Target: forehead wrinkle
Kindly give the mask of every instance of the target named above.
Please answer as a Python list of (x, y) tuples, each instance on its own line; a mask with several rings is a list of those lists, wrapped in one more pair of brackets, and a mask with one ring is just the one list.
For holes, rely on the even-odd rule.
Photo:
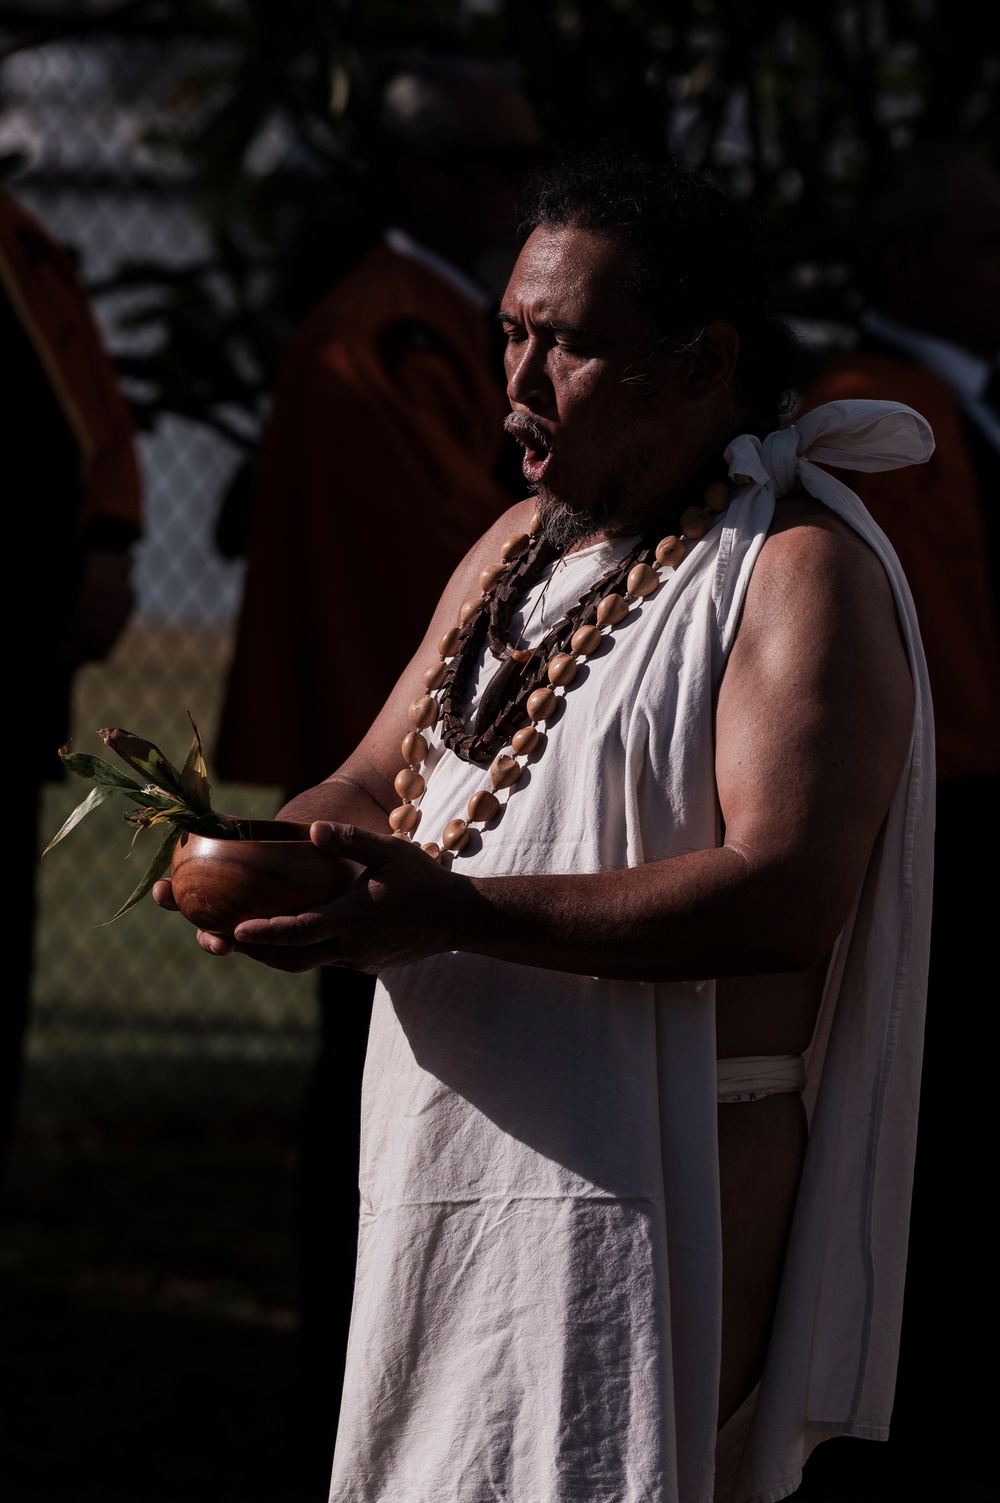
[(560, 271), (552, 274), (559, 279), (553, 290), (550, 277), (512, 278), (499, 317), (514, 324), (526, 318), (534, 328), (558, 334), (621, 334), (622, 319), (630, 310), (617, 306), (607, 287), (602, 287), (599, 279), (577, 274), (563, 275)]
[[(571, 335), (581, 335), (586, 332), (583, 326), (559, 319), (531, 316), (531, 322), (533, 327), (549, 332)], [(501, 308), (497, 314), (498, 320), (502, 323), (517, 324), (518, 316), (505, 309)]]

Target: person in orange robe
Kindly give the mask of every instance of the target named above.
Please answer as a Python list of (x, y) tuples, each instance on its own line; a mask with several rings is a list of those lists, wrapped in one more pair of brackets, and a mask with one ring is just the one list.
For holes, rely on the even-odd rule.
[[(396, 76), (383, 91), (380, 158), (395, 221), (376, 245), (322, 297), (290, 339), (281, 364), (263, 451), (250, 537), (245, 593), (218, 738), (216, 765), (224, 777), (296, 791), (324, 779), (358, 745), (412, 653), (446, 582), (466, 551), (513, 498), (503, 482), (505, 400), (492, 298), (478, 272), (513, 246), (512, 224), (520, 179), (539, 157), (539, 129), (524, 97), (480, 68), (457, 61)], [(321, 1044), (304, 1107), (297, 1204), (300, 1353), (289, 1437), (290, 1460), (318, 1482), (329, 1473), (349, 1320), (357, 1228), (360, 1091), (375, 978), (341, 968), (319, 971)], [(516, 457), (509, 468), (517, 497), (524, 492)]]
[[(857, 348), (833, 361), (803, 396), (803, 411), (836, 399), (871, 398), (906, 402), (930, 422), (937, 446), (929, 463), (889, 474), (852, 475), (850, 482), (894, 545), (911, 585), (926, 653), (934, 703), (938, 773), (935, 889), (924, 1067), (900, 1370), (887, 1484), (912, 1496), (978, 1496), (987, 1478), (985, 1397), (976, 1377), (982, 1306), (991, 1285), (981, 1154), (992, 1133), (986, 1093), (966, 1078), (978, 998), (991, 967), (992, 902), (981, 868), (1000, 789), (1000, 210), (1000, 177), (975, 158), (942, 149), (913, 156), (875, 198), (865, 219), (868, 247), (864, 269), (871, 300)], [(841, 1465), (845, 1486), (872, 1481), (852, 1475), (853, 1447), (826, 1449), (817, 1466)], [(961, 1455), (948, 1449), (961, 1436)]]
[(377, 245), (323, 298), (289, 342), (278, 376), (253, 519), (244, 600), (216, 755), (218, 770), (227, 778), (296, 790), (322, 779), (356, 745), (406, 662), (439, 593), (465, 550), (511, 499), (494, 474), (501, 456), (505, 402), (491, 362), (488, 297), (460, 286), (419, 255), (421, 243), (397, 232), (390, 243)]
[(14, 1126), (29, 1005), (35, 908), (38, 806), (43, 783), (63, 777), (56, 750), (68, 739), (73, 675), (82, 663), (104, 658), (120, 636), (133, 606), (129, 550), (142, 531), (142, 501), (133, 422), (71, 255), (11, 194), (0, 190), (0, 349), (5, 377), (2, 416), (7, 538), (12, 565), (9, 593), (16, 604), (17, 636), (8, 669), (9, 704), (20, 725), (20, 765), (26, 768), (28, 787), (13, 800), (14, 841), (30, 878), (15, 886), (13, 981), (0, 1014), (0, 1179), (3, 1172)]
[(475, 273), (510, 238), (519, 180), (538, 155), (540, 138), (533, 114), (521, 94), (485, 75), (442, 64), (439, 70), (397, 76), (384, 90), (382, 147), (395, 221), (383, 239), (317, 303), (290, 339), (280, 367), (262, 459), (250, 539), (245, 592), (215, 758), (224, 777), (296, 790), (322, 779), (358, 743), (405, 663), (454, 565), (511, 498), (497, 473), (503, 450), (505, 405), (489, 293)]

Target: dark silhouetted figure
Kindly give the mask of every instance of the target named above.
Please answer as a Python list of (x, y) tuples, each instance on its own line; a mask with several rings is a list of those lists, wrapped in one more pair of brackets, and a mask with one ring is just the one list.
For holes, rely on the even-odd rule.
[(132, 610), (129, 550), (141, 532), (141, 492), (132, 421), (71, 256), (8, 194), (0, 191), (0, 346), (5, 392), (0, 423), (4, 461), (5, 522), (13, 632), (8, 683), (8, 711), (16, 721), (17, 789), (8, 809), (24, 879), (12, 887), (13, 978), (0, 1014), (0, 1176), (5, 1164), (15, 1122), (28, 1011), (34, 935), (38, 807), (43, 783), (63, 776), (56, 750), (68, 739), (72, 677), (82, 663), (103, 659), (115, 644)]

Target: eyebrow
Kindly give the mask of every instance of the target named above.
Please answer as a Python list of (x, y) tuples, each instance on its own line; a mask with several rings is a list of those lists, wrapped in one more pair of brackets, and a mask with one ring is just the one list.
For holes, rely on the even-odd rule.
[[(533, 319), (534, 327), (554, 333), (580, 337), (585, 337), (588, 331), (583, 328), (556, 319)], [(499, 322), (504, 323), (516, 324), (518, 320), (516, 316), (504, 309), (500, 309), (496, 315)]]

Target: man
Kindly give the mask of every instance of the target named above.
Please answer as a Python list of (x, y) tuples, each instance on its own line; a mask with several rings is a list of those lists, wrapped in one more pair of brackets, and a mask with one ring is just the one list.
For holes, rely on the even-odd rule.
[(234, 938), (199, 936), (209, 954), (241, 953), (286, 969), (342, 964), (381, 973), (366, 1073), (358, 1284), (331, 1497), (339, 1503), (441, 1498), (690, 1503), (787, 1495), (811, 1447), (828, 1432), (885, 1433), (891, 1394), (920, 1029), (921, 923), (927, 905), (927, 801), (916, 753), (928, 751), (924, 672), (900, 570), (861, 508), (805, 457), (880, 465), (927, 455), (926, 427), (908, 411), (836, 411), (762, 443), (745, 428), (774, 428), (786, 355), (766, 310), (766, 275), (752, 223), (719, 193), (675, 169), (623, 156), (567, 164), (541, 190), (503, 305), (510, 418), (536, 498), (511, 510), (454, 572), (422, 645), (360, 747), (333, 777), (288, 805), (321, 846), (363, 868), (345, 894), (313, 913), (237, 925)]
[[(940, 147), (903, 160), (877, 194), (865, 219), (861, 279), (870, 299), (857, 348), (834, 361), (805, 396), (805, 410), (836, 398), (892, 398), (916, 407), (931, 423), (937, 447), (926, 467), (858, 477), (857, 492), (891, 541), (908, 576), (925, 646), (934, 705), (938, 774), (934, 904), (920, 1136), (917, 1159), (894, 1441), (886, 1460), (898, 1485), (973, 1493), (992, 1484), (992, 1465), (982, 1441), (988, 1422), (984, 1393), (970, 1380), (940, 1387), (940, 1372), (971, 1373), (979, 1358), (982, 1303), (992, 1282), (987, 1211), (981, 1192), (982, 1164), (973, 1146), (990, 1140), (992, 1125), (982, 1092), (967, 1092), (959, 1113), (948, 1102), (967, 1059), (968, 1039), (953, 1017), (956, 998), (973, 995), (991, 966), (992, 892), (968, 877), (979, 865), (983, 827), (1000, 795), (1000, 532), (996, 501), (1000, 488), (1000, 178), (983, 161)], [(946, 1201), (964, 1206), (962, 1234), (957, 1238), (940, 1216)], [(857, 1469), (866, 1459), (845, 1452), (827, 1464)]]

